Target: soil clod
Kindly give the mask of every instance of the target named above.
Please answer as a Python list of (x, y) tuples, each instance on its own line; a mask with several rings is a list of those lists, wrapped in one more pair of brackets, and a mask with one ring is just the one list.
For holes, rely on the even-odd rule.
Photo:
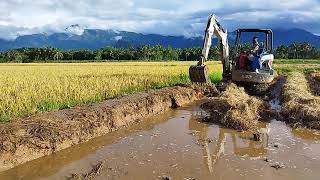
[(267, 162), (271, 162), (273, 160), (267, 159), (269, 158), (264, 158), (264, 161)]
[(93, 179), (98, 175), (99, 175), (101, 170), (102, 170), (104, 162), (103, 164), (103, 162), (99, 162), (99, 163), (93, 166), (90, 172), (89, 172), (85, 174), (78, 174), (74, 173), (70, 176), (72, 177), (67, 177), (68, 180), (89, 180)]
[(184, 180), (196, 180), (196, 178), (192, 177), (187, 177), (189, 178), (184, 178)]
[(161, 179), (164, 180), (172, 180), (172, 178), (168, 176), (162, 176)]
[(285, 168), (284, 164), (282, 164), (276, 163), (276, 164), (269, 166), (277, 170), (280, 169), (281, 169)]
[(261, 134), (257, 132), (258, 133), (253, 133), (253, 140), (256, 141), (260, 141), (258, 142), (262, 141), (262, 135)]

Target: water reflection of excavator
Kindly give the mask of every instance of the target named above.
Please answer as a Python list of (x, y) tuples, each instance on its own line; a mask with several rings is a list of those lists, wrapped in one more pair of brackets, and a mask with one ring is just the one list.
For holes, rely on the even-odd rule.
[[(274, 71), (272, 68), (272, 63), (274, 59), (274, 55), (272, 54), (273, 44), (273, 33), (271, 29), (238, 29), (237, 31), (236, 42), (230, 57), (229, 52), (228, 36), (227, 32), (220, 24), (214, 15), (210, 15), (205, 32), (201, 59), (199, 60), (198, 64), (190, 67), (189, 70), (189, 75), (192, 82), (199, 83), (210, 83), (208, 68), (205, 63), (207, 61), (212, 41), (213, 35), (216, 35), (220, 43), (221, 59), (223, 66), (223, 75), (225, 82), (230, 80), (245, 85), (253, 90), (259, 91), (263, 91), (264, 87), (268, 87), (267, 85), (273, 81), (274, 77)], [(244, 34), (251, 35), (249, 34), (254, 34), (252, 48), (248, 49), (243, 49), (242, 43), (244, 39)], [(262, 37), (264, 38), (263, 42), (259, 46), (258, 37)]]
[[(223, 154), (225, 150), (225, 146), (227, 142), (227, 134), (231, 137), (233, 145), (233, 153), (238, 156), (260, 157), (267, 153), (266, 147), (268, 146), (268, 138), (262, 138), (262, 142), (256, 142), (249, 138), (249, 136), (242, 135), (238, 132), (234, 130), (222, 128), (219, 128), (219, 133), (216, 141), (209, 140), (209, 128), (210, 124), (204, 123), (199, 121), (197, 117), (193, 115), (189, 121), (189, 130), (195, 133), (192, 134), (196, 137), (197, 141), (202, 148), (205, 159), (204, 160), (207, 165), (209, 172), (212, 173), (214, 165)], [(216, 142), (215, 148), (210, 147), (212, 145)], [(268, 136), (266, 133), (266, 137)]]

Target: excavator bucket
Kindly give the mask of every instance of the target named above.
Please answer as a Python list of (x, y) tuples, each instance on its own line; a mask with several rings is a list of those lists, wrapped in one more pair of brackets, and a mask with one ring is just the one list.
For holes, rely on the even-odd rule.
[(209, 75), (209, 71), (207, 66), (205, 65), (194, 65), (189, 68), (189, 76), (191, 80), (191, 82), (195, 83), (206, 84), (210, 83)]

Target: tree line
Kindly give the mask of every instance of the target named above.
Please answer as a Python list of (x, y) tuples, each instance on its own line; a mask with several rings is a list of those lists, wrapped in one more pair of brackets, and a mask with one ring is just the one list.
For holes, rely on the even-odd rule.
[[(106, 47), (94, 51), (86, 49), (72, 50), (64, 50), (50, 47), (46, 48), (23, 48), (0, 52), (0, 62), (24, 62), (22, 63), (53, 61), (70, 61), (105, 60), (125, 60), (168, 61), (195, 61), (200, 59), (202, 50), (200, 47), (188, 48), (182, 49), (178, 48), (164, 47), (159, 45), (155, 46), (146, 46), (134, 48), (120, 48)], [(320, 59), (320, 49), (314, 47), (308, 43), (295, 43), (288, 46), (282, 45), (276, 48), (273, 52), (276, 58), (283, 59)], [(219, 46), (213, 46), (210, 50), (208, 59), (216, 60), (220, 60), (220, 53)]]
[(281, 59), (320, 59), (320, 48), (317, 48), (313, 46), (309, 43), (294, 43), (290, 45), (289, 46), (281, 45), (276, 48), (275, 53), (275, 57)]

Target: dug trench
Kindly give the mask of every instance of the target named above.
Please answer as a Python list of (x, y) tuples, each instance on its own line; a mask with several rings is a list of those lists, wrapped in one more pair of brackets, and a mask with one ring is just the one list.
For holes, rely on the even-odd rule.
[[(142, 123), (133, 123), (129, 126), (77, 145), (13, 168), (0, 174), (0, 179), (129, 179), (247, 179), (252, 180), (260, 178), (273, 179), (318, 179), (320, 163), (320, 132), (303, 128), (294, 129), (283, 121), (257, 121), (256, 127), (267, 132), (266, 137), (261, 138), (261, 142), (252, 139), (252, 132), (235, 130), (215, 121), (202, 121), (211, 119), (210, 114), (200, 108), (213, 99), (220, 98), (226, 100), (228, 96), (227, 92), (216, 97), (206, 98), (175, 109), (170, 108), (164, 113), (146, 118)], [(231, 85), (229, 93), (246, 101), (238, 102), (242, 107), (244, 103), (254, 102), (256, 104), (266, 105), (271, 108), (271, 112), (280, 112), (278, 100), (284, 92), (280, 90), (287, 81), (278, 79), (271, 90), (277, 92), (265, 98), (248, 96), (241, 88)], [(264, 113), (259, 114), (262, 118)], [(268, 102), (273, 105), (268, 106)], [(245, 112), (249, 115), (253, 113)]]
[(13, 120), (12, 122), (0, 124), (0, 172), (24, 163), (53, 153), (81, 143), (86, 142), (92, 139), (117, 130), (123, 127), (128, 126), (145, 118), (165, 112), (172, 108), (176, 108), (191, 102), (201, 99), (207, 94), (217, 93), (213, 87), (207, 86), (186, 86), (179, 86), (150, 91), (108, 100), (102, 103), (62, 110), (39, 114), (24, 118)]
[[(178, 138), (183, 144), (191, 138), (183, 132), (189, 131), (192, 137), (197, 137), (197, 144), (201, 147), (207, 147), (213, 140), (204, 135), (202, 131), (208, 129), (240, 137), (244, 140), (254, 144), (248, 151), (250, 156), (262, 158), (276, 169), (283, 168), (282, 164), (275, 162), (270, 163), (268, 158), (263, 157), (270, 147), (268, 143), (258, 150), (252, 147), (266, 143), (262, 136), (270, 131), (270, 125), (277, 129), (276, 136), (281, 136), (281, 130), (286, 130), (287, 135), (290, 139), (290, 143), (297, 142), (286, 125), (272, 119), (283, 120), (294, 127), (294, 123), (288, 116), (288, 112), (283, 110), (290, 101), (286, 95), (291, 82), (295, 77), (290, 79), (289, 77), (279, 77), (271, 87), (269, 96), (263, 97), (256, 97), (248, 95), (243, 88), (231, 84), (220, 96), (214, 87), (188, 86), (180, 86), (121, 97), (98, 104), (80, 107), (37, 115), (22, 119), (16, 120), (11, 123), (1, 125), (1, 166), (4, 170), (43, 156), (47, 157), (24, 164), (3, 173), (0, 177), (8, 178), (13, 177), (18, 178), (22, 177), (33, 178), (35, 174), (30, 173), (30, 167), (41, 168), (44, 173), (49, 173), (41, 176), (57, 179), (64, 177), (82, 179), (101, 178), (113, 174), (112, 178), (118, 179), (128, 175), (123, 166), (110, 167), (111, 164), (118, 164), (122, 161), (125, 166), (130, 165), (132, 175), (138, 177), (146, 172), (138, 171), (128, 161), (116, 160), (120, 158), (135, 159), (134, 152), (146, 158), (157, 152), (180, 143), (175, 140), (164, 147), (159, 147), (173, 138)], [(117, 153), (110, 152), (110, 148), (94, 156), (94, 165), (85, 168), (85, 170), (73, 167), (64, 169), (62, 174), (58, 169), (73, 161), (81, 162), (76, 152), (81, 150), (82, 156), (105, 146), (106, 142), (101, 142), (97, 145), (93, 145), (88, 141), (103, 136), (113, 137), (115, 132), (118, 138), (132, 138), (133, 141), (118, 144), (112, 139), (109, 144), (115, 144)], [(180, 163), (184, 162), (189, 158), (177, 160), (178, 156), (172, 156), (180, 148), (172, 148), (173, 154), (166, 151), (158, 156), (170, 158), (164, 162), (164, 158), (155, 159), (158, 163), (173, 163), (168, 166), (174, 169), (179, 167), (176, 162)], [(318, 131), (298, 130), (291, 130), (303, 138), (320, 139)], [(224, 148), (219, 146), (213, 159), (204, 154), (208, 162), (206, 166), (211, 174), (214, 165)], [(159, 114), (169, 115), (162, 118), (161, 122), (169, 125), (153, 125), (149, 128), (144, 126), (153, 121), (149, 119), (157, 119)], [(141, 132), (138, 138), (134, 135), (120, 133), (131, 127), (137, 127)], [(170, 109), (180, 107), (201, 99), (205, 99), (193, 105), (189, 105), (183, 110), (178, 110), (178, 115), (172, 115)], [(192, 145), (186, 143), (180, 150), (190, 153), (198, 150)], [(158, 143), (154, 142), (150, 146), (146, 145), (149, 140), (144, 138), (140, 141), (140, 137), (149, 136), (153, 139), (162, 136)], [(161, 172), (159, 176), (164, 179), (172, 171), (163, 167), (166, 165), (160, 167)], [(143, 168), (150, 169), (149, 177), (154, 178), (157, 172), (150, 170), (157, 165), (151, 165)], [(192, 115), (189, 124), (189, 130), (184, 129), (189, 111)], [(146, 166), (150, 160), (136, 162), (142, 166)], [(157, 135), (161, 128), (166, 129), (168, 133)], [(48, 159), (53, 159), (50, 168), (46, 166)], [(225, 139), (221, 139), (219, 134), (218, 144), (224, 144)], [(45, 156), (53, 153), (57, 156)], [(194, 168), (190, 163), (187, 168)], [(307, 78), (302, 75), (306, 81), (309, 88)], [(201, 114), (193, 115), (195, 111)], [(183, 173), (176, 176), (181, 178)], [(273, 144), (274, 148), (280, 144)], [(218, 130), (216, 124), (220, 124)], [(190, 162), (194, 162), (195, 156)], [(207, 98), (205, 96), (216, 96)], [(207, 174), (206, 178), (212, 176)], [(156, 150), (151, 150), (156, 146)], [(133, 152), (132, 148), (137, 149)], [(296, 87), (294, 91), (298, 91)], [(310, 89), (306, 90), (310, 93)]]

